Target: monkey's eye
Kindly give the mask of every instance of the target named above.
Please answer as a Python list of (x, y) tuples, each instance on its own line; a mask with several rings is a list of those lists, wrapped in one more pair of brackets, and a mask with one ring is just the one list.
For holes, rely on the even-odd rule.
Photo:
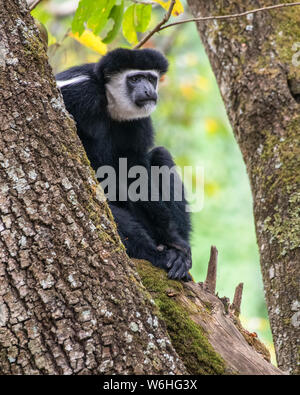
[(130, 81), (134, 83), (138, 82), (140, 79), (140, 77), (138, 76), (133, 76), (129, 77)]
[(149, 82), (153, 84), (156, 83), (156, 79), (157, 81), (156, 77), (155, 77), (151, 75), (149, 75), (148, 78)]

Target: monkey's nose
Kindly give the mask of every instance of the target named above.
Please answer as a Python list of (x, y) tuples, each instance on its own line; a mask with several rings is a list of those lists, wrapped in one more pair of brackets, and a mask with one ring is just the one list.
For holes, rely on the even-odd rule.
[(140, 94), (136, 96), (135, 100), (135, 104), (140, 107), (141, 107), (152, 102), (156, 103), (157, 101), (157, 93), (154, 91), (144, 89)]
[(145, 90), (145, 94), (148, 99), (149, 97), (149, 100), (152, 100), (157, 101), (157, 93), (154, 91)]

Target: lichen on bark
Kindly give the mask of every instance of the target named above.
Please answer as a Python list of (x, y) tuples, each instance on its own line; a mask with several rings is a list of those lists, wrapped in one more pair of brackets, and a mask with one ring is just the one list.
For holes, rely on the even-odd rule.
[[(265, 292), (274, 340), (278, 363), (281, 368), (293, 373), (299, 373), (299, 349), (300, 327), (299, 323), (300, 277), (299, 261), (300, 257), (299, 174), (300, 165), (299, 144), (300, 127), (299, 108), (299, 100), (300, 66), (295, 63), (295, 45), (299, 40), (299, 31), (300, 11), (299, 7), (260, 12), (227, 21), (213, 21), (198, 24), (198, 28), (220, 88), (230, 122), (244, 159), (252, 188), (257, 239), (260, 253)], [(231, 14), (256, 8), (252, 1), (239, 2), (217, 1), (213, 3), (204, 1), (187, 0), (195, 16), (203, 16), (223, 14)], [(261, 7), (280, 2), (264, 1)]]
[(57, 87), (37, 30), (23, 0), (0, 0), (0, 81), (1, 85), (0, 104), (0, 356), (0, 373), (5, 374), (166, 374), (185, 373), (186, 369), (171, 344), (167, 333), (159, 321), (154, 327), (149, 324), (150, 319), (154, 320), (156, 308), (144, 295), (144, 290), (132, 263), (127, 257), (108, 206), (105, 201), (76, 132), (75, 124), (65, 109), (62, 97)]
[[(183, 291), (183, 285), (177, 281), (167, 279), (167, 274), (162, 270), (154, 267), (147, 262), (135, 260), (138, 272), (145, 287), (151, 294), (155, 302), (159, 309), (159, 313), (164, 321), (173, 345), (180, 357), (183, 361), (189, 373), (198, 375), (213, 374), (224, 374), (226, 371), (226, 366), (224, 360), (215, 351), (207, 339), (203, 329), (192, 321), (189, 315), (190, 311), (186, 311), (171, 295), (176, 296), (176, 293)], [(197, 309), (196, 314), (202, 314)], [(191, 303), (191, 309), (194, 309)]]

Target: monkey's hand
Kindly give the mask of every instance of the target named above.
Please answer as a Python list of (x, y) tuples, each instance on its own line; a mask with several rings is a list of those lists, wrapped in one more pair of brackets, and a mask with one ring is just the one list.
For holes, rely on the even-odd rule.
[(164, 267), (168, 272), (168, 277), (171, 279), (176, 279), (186, 281), (190, 281), (193, 279), (188, 272), (191, 267), (191, 258), (190, 249), (184, 251), (174, 248), (167, 249), (165, 246), (160, 245), (156, 248), (160, 251), (159, 256), (159, 260), (162, 261), (163, 259), (163, 264), (160, 263), (156, 266)]
[(182, 252), (186, 257), (186, 258), (189, 262), (189, 268), (193, 267), (192, 266), (191, 248), (190, 247), (187, 242), (186, 242), (183, 240), (177, 240), (179, 241), (165, 243), (169, 248), (177, 250)]
[(169, 278), (174, 279), (181, 279), (184, 281), (190, 281), (193, 279), (192, 278), (188, 272), (191, 267), (191, 259), (189, 255), (184, 252), (177, 249), (169, 249), (169, 252), (176, 257), (170, 259), (167, 264), (168, 276)]

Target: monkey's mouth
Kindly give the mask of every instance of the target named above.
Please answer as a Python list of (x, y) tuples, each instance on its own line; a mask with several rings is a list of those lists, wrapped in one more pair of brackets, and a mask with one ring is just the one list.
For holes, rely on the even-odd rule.
[(152, 98), (149, 98), (145, 99), (140, 99), (135, 101), (135, 103), (139, 108), (143, 107), (147, 105), (156, 105), (157, 99)]

